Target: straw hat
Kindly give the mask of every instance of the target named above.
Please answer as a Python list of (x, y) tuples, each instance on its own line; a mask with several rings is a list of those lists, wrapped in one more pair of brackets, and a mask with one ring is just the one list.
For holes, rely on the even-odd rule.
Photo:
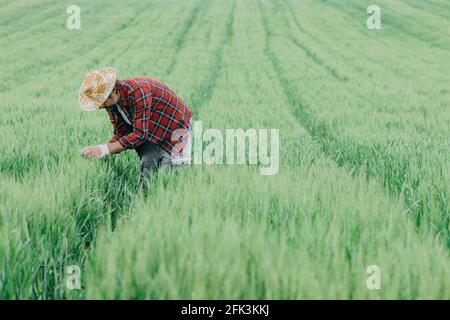
[(89, 72), (86, 76), (83, 82), (80, 87), (79, 94), (79, 103), (81, 108), (86, 111), (92, 111), (98, 109), (107, 99), (111, 93), (115, 85), (117, 77), (117, 69), (110, 67), (104, 67), (99, 69)]

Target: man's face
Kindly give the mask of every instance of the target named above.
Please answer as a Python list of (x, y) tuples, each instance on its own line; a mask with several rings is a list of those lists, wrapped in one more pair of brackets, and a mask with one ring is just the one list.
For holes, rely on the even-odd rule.
[(119, 96), (118, 92), (114, 89), (111, 93), (109, 97), (107, 99), (103, 104), (103, 105), (99, 107), (100, 109), (107, 108), (108, 108), (114, 105), (118, 102), (119, 98)]

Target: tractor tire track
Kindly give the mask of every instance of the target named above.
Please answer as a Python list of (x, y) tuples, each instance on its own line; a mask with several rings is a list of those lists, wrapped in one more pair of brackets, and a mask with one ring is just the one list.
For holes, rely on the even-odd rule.
[[(61, 14), (61, 10), (56, 10), (51, 12), (54, 13), (59, 12), (60, 14), (49, 18), (45, 16), (39, 16), (39, 22), (35, 23), (32, 21), (28, 22), (33, 25), (23, 30), (19, 30), (15, 29), (13, 33), (9, 33), (4, 37), (0, 38), (0, 46), (11, 46), (11, 50), (5, 51), (3, 53), (0, 60), (0, 66), (11, 64), (11, 60), (17, 59), (17, 55), (25, 51), (33, 50), (36, 43), (42, 44), (48, 40), (48, 35), (45, 33), (49, 30), (42, 29), (46, 24), (49, 28), (54, 28), (53, 22), (59, 20), (64, 22), (67, 15), (65, 12)], [(68, 31), (64, 28), (59, 29), (59, 33), (55, 33), (52, 35), (56, 36)], [(12, 47), (21, 48), (14, 51)]]
[[(269, 59), (291, 107), (292, 112), (312, 138), (319, 143), (324, 154), (338, 165), (354, 173), (362, 169), (368, 179), (373, 178), (380, 179), (384, 187), (391, 193), (398, 197), (403, 193), (405, 206), (409, 209), (405, 210), (411, 214), (418, 229), (427, 215), (426, 208), (422, 205), (425, 201), (419, 192), (420, 184), (420, 178), (411, 173), (411, 159), (398, 157), (395, 153), (389, 152), (386, 146), (379, 143), (371, 146), (361, 144), (356, 141), (344, 141), (336, 138), (334, 134), (325, 121), (321, 121), (315, 118), (310, 107), (306, 105), (297, 97), (298, 91), (284, 75), (281, 63), (270, 43), (271, 32), (266, 14), (260, 0), (257, 0), (262, 24), (266, 34), (265, 53)], [(442, 209), (442, 218), (438, 223), (436, 234), (440, 236), (450, 250), (450, 239), (449, 224), (450, 220), (449, 197), (445, 190), (435, 186), (436, 205)]]
[(65, 21), (68, 16), (65, 10), (59, 8), (44, 12), (45, 13), (40, 12), (39, 21), (34, 23), (31, 21), (24, 21), (21, 25), (17, 26), (12, 30), (7, 30), (8, 26), (0, 26), (0, 44), (3, 45), (13, 41), (20, 42), (25, 42), (33, 38), (36, 34), (36, 30), (40, 30), (42, 26), (58, 20)]
[[(400, 0), (403, 4), (411, 8), (415, 9), (419, 11), (423, 11), (431, 15), (433, 15), (442, 18), (446, 20), (450, 20), (450, 15), (445, 15), (444, 12), (450, 12), (450, 7), (444, 8), (432, 3), (428, 0), (423, 6), (424, 2), (420, 1), (420, 5), (416, 2), (407, 1), (403, 0)], [(432, 9), (430, 8), (433, 7)]]
[(209, 0), (199, 0), (195, 7), (193, 9), (189, 17), (185, 23), (183, 28), (179, 34), (178, 38), (175, 41), (175, 54), (172, 59), (168, 66), (167, 70), (164, 74), (170, 75), (172, 72), (178, 60), (179, 54), (181, 50), (184, 46), (186, 41), (186, 37), (190, 30), (195, 24), (197, 20), (199, 15), (200, 9), (206, 10), (212, 2)]
[[(128, 41), (127, 45), (117, 54), (113, 57), (110, 63), (110, 65), (114, 66), (116, 62), (127, 53), (132, 46), (136, 43), (136, 39), (132, 37), (131, 37), (130, 41)], [(156, 23), (162, 19), (163, 17), (162, 13), (161, 15), (160, 13), (164, 12), (164, 8), (160, 8), (159, 12), (158, 10), (157, 18), (153, 20), (152, 19), (152, 23)], [(134, 26), (138, 25), (138, 23), (135, 23)], [(135, 22), (138, 20), (137, 19), (133, 21)]]
[[(361, 75), (366, 75), (366, 77), (371, 77), (372, 71), (366, 67), (371, 64), (376, 65), (381, 61), (374, 59), (374, 57), (367, 54), (363, 50), (358, 52), (357, 57), (360, 58), (365, 58), (363, 59), (353, 59), (351, 63), (347, 63), (349, 58), (345, 56), (340, 52), (329, 46), (325, 43), (318, 41), (314, 35), (310, 35), (310, 40), (313, 42), (319, 43), (319, 47), (327, 47), (326, 51), (331, 54), (335, 59), (335, 63), (340, 66), (344, 64), (345, 66), (346, 73), (356, 74)], [(281, 3), (285, 4), (287, 9), (286, 14), (290, 13), (293, 19), (297, 17), (293, 14), (295, 11), (290, 0), (282, 0)], [(394, 76), (400, 80), (404, 80), (404, 76), (397, 70), (388, 69), (390, 70), (384, 70), (382, 71)], [(356, 95), (364, 99), (364, 97), (359, 91), (354, 93)], [(293, 37), (295, 38), (295, 31), (290, 29)], [(302, 31), (301, 26), (297, 26), (300, 33)], [(342, 77), (346, 80), (352, 79), (346, 76)], [(390, 42), (384, 42), (384, 45), (390, 45)], [(298, 42), (298, 40), (294, 38), (294, 42)], [(359, 60), (364, 61), (364, 63), (360, 63)], [(382, 70), (377, 69), (378, 73)], [(335, 10), (332, 7), (331, 10)], [(359, 35), (363, 35), (361, 32)], [(374, 81), (376, 79), (370, 79)], [(399, 60), (399, 65), (401, 62)]]
[[(408, 27), (415, 24), (409, 18), (401, 19), (402, 15), (392, 15), (388, 12), (384, 11), (383, 14), (383, 24), (390, 26), (397, 32), (403, 33), (408, 37), (428, 47), (448, 51), (449, 47), (444, 44), (446, 43), (441, 43), (441, 39), (432, 38), (428, 38), (422, 33), (420, 33)], [(344, 8), (342, 8), (342, 2), (336, 2), (332, 0), (325, 1), (321, 0), (323, 4), (338, 10), (347, 16), (351, 19), (355, 18), (347, 12), (349, 8), (356, 14), (360, 14), (365, 12), (366, 8), (362, 4), (356, 3), (352, 1), (347, 1)], [(431, 30), (435, 33), (440, 32), (433, 26), (429, 26)]]
[[(286, 9), (287, 14), (290, 15), (293, 22), (299, 32), (306, 35), (310, 40), (320, 44), (321, 47), (326, 46), (328, 52), (335, 56), (340, 55), (336, 51), (331, 48), (321, 41), (318, 40), (318, 38), (304, 28), (298, 19), (297, 15), (295, 15), (295, 9), (292, 5), (289, 0), (281, 0), (280, 2)], [(318, 59), (317, 64), (321, 65), (323, 63), (329, 74), (341, 81), (348, 81), (349, 77), (346, 75), (342, 76), (336, 69), (331, 66), (329, 66), (322, 61), (322, 59), (318, 58), (317, 55), (306, 46), (299, 42), (295, 35), (292, 29), (291, 34), (289, 37), (293, 43), (302, 49), (307, 55), (310, 54), (312, 59)], [(350, 67), (359, 73), (365, 72), (363, 68), (357, 65), (351, 64)]]
[(210, 100), (213, 94), (214, 90), (217, 85), (218, 76), (223, 64), (224, 50), (229, 44), (234, 34), (234, 29), (233, 29), (236, 6), (236, 2), (234, 2), (232, 6), (231, 12), (226, 23), (224, 38), (219, 47), (215, 50), (214, 55), (214, 60), (212, 69), (204, 84), (195, 90), (193, 91), (198, 93), (190, 98), (193, 107), (196, 114), (200, 112), (202, 107)]
[[(304, 34), (308, 36), (310, 40), (316, 42), (322, 47), (326, 47), (328, 52), (336, 57), (338, 56), (346, 61), (348, 58), (343, 56), (338, 52), (329, 46), (328, 44), (318, 40), (317, 36), (309, 32), (307, 32), (298, 20), (297, 16), (294, 14), (295, 10), (290, 0), (282, 0), (281, 3), (286, 7), (286, 11), (291, 17), (293, 21), (299, 32)], [(357, 74), (371, 74), (361, 65), (355, 63), (358, 61), (354, 61), (354, 63), (350, 64), (346, 64), (346, 68), (350, 68), (354, 70)], [(335, 72), (339, 79), (341, 77), (343, 81), (347, 81), (351, 79), (347, 75), (341, 76), (338, 74), (337, 70), (330, 66), (330, 70), (328, 70), (331, 75)], [(301, 45), (291, 29), (291, 34), (290, 38), (294, 38), (294, 40), (291, 40), (294, 44), (300, 47), (304, 51), (309, 49), (303, 45), (306, 48), (302, 48)], [(364, 56), (366, 61), (373, 61), (373, 58), (362, 51), (357, 53), (360, 57)], [(311, 52), (314, 56), (314, 52)], [(320, 66), (320, 61), (318, 63)]]
[[(15, 71), (14, 77), (27, 80), (25, 82), (21, 82), (8, 80), (7, 84), (2, 84), (0, 81), (0, 93), (7, 93), (19, 90), (20, 91), (30, 83), (35, 82), (37, 78), (41, 78), (50, 73), (54, 73), (57, 71), (64, 72), (68, 64), (78, 63), (80, 61), (85, 61), (87, 56), (98, 48), (103, 46), (103, 44), (108, 42), (110, 38), (109, 36), (104, 36), (100, 42), (94, 42), (89, 50), (82, 50), (84, 54), (77, 54), (75, 59), (68, 61), (64, 59), (58, 60), (58, 58), (46, 60), (45, 64), (39, 64), (35, 62), (32, 62), (34, 72), (32, 77), (29, 76), (30, 65), (21, 66), (23, 67)], [(144, 7), (136, 10), (137, 14), (132, 22), (125, 24), (124, 23), (115, 25), (115, 27), (111, 29), (109, 34), (113, 34), (126, 32), (130, 28), (136, 26), (139, 20), (139, 17), (145, 13)], [(53, 62), (58, 61), (57, 67), (55, 69)]]
[[(328, 74), (337, 80), (342, 81), (348, 81), (348, 76), (343, 76), (332, 66), (326, 63), (323, 59), (318, 56), (318, 54), (309, 48), (295, 37), (291, 29), (289, 33), (290, 34), (286, 34), (289, 40), (302, 50), (303, 50), (307, 57), (308, 57), (318, 65), (328, 72)], [(282, 5), (287, 8), (286, 12), (290, 15), (295, 25), (301, 33), (308, 34), (300, 24), (297, 18), (294, 13), (294, 11), (291, 5), (284, 1), (281, 1)]]
[(338, 71), (333, 67), (327, 64), (324, 60), (319, 57), (317, 53), (310, 49), (302, 43), (291, 33), (287, 36), (291, 41), (293, 43), (298, 47), (304, 51), (305, 55), (325, 70), (327, 71), (327, 73), (337, 80), (342, 81), (344, 82), (349, 80), (348, 76), (344, 76), (340, 75)]
[[(29, 16), (24, 14), (24, 11), (30, 11), (42, 13), (46, 13), (46, 18), (49, 12), (53, 13), (52, 2), (54, 2), (50, 0), (48, 1), (36, 1), (35, 3), (31, 3), (26, 6), (22, 6), (18, 5), (18, 2), (8, 1), (9, 6), (5, 6), (1, 3), (2, 8), (2, 12), (0, 16), (0, 27), (8, 26), (12, 23), (23, 23), (28, 24), (29, 22), (27, 18)], [(3, 37), (0, 37), (0, 40), (3, 40)]]
[[(286, 11), (291, 17), (296, 27), (299, 32), (305, 34), (308, 38), (324, 47), (326, 45), (321, 41), (312, 33), (306, 30), (299, 21), (298, 17), (295, 13), (295, 9), (290, 1), (291, 0), (281, 0), (282, 5), (286, 7)], [(328, 65), (324, 62), (312, 51), (306, 46), (300, 43), (298, 39), (295, 37), (294, 33), (291, 29), (291, 36), (294, 40), (292, 42), (304, 50), (307, 55), (310, 53), (313, 59), (315, 58), (319, 60), (315, 62), (319, 64), (319, 66), (323, 62), (326, 69), (327, 69), (328, 73), (335, 77), (339, 80), (344, 81), (348, 81), (349, 77), (346, 75), (342, 75), (333, 67)], [(327, 51), (334, 55), (339, 54), (327, 45)], [(362, 72), (362, 68), (357, 66), (351, 65), (351, 67), (359, 73)]]

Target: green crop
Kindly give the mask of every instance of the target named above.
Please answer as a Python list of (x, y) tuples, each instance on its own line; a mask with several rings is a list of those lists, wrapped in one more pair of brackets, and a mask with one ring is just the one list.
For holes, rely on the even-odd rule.
[[(66, 3), (33, 0), (23, 3), (1, 1), (0, 24), (0, 113), (0, 299), (323, 299), (450, 299), (450, 88), (450, 36), (448, 29), (450, 6), (445, 0), (380, 0), (382, 29), (370, 31), (366, 26), (368, 2), (328, 0), (220, 0), (78, 1), (81, 11), (81, 30), (66, 29)], [(203, 128), (272, 128), (280, 130), (280, 169), (275, 176), (263, 176), (256, 165), (194, 165), (184, 170), (161, 171), (150, 178), (150, 194), (143, 195), (139, 186), (139, 159), (133, 150), (98, 161), (82, 159), (79, 150), (88, 145), (105, 143), (113, 134), (106, 112), (85, 113), (78, 106), (77, 95), (80, 82), (89, 70), (106, 65), (117, 67), (120, 78), (146, 75), (165, 82), (179, 94), (194, 111), (194, 119), (203, 121)], [(68, 289), (66, 266), (80, 266), (82, 288)], [(381, 269), (381, 289), (369, 290), (367, 267), (374, 265)]]

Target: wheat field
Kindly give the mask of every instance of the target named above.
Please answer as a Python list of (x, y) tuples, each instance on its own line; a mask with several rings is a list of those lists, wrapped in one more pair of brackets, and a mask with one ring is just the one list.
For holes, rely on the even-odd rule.
[[(0, 24), (0, 299), (450, 299), (450, 27), (450, 2), (443, 0), (376, 0), (381, 10), (381, 30), (369, 30), (366, 24), (369, 1), (349, 0), (228, 0), (76, 1), (81, 10), (81, 29), (71, 30), (66, 27), (70, 2), (50, 0), (0, 1)], [(182, 171), (160, 170), (150, 178), (150, 193), (144, 196), (139, 187), (139, 158), (133, 150), (98, 161), (81, 158), (82, 147), (103, 143), (112, 137), (112, 127), (105, 111), (85, 113), (78, 106), (77, 91), (86, 72), (102, 66), (116, 66), (121, 78), (145, 75), (163, 81), (176, 91), (194, 111), (194, 118), (206, 128), (272, 128), (280, 130), (280, 168), (276, 175), (261, 175), (257, 165), (193, 165)], [(78, 266), (81, 271), (81, 289), (67, 287), (67, 266)], [(381, 273), (381, 288), (368, 289), (368, 266), (377, 266)]]

